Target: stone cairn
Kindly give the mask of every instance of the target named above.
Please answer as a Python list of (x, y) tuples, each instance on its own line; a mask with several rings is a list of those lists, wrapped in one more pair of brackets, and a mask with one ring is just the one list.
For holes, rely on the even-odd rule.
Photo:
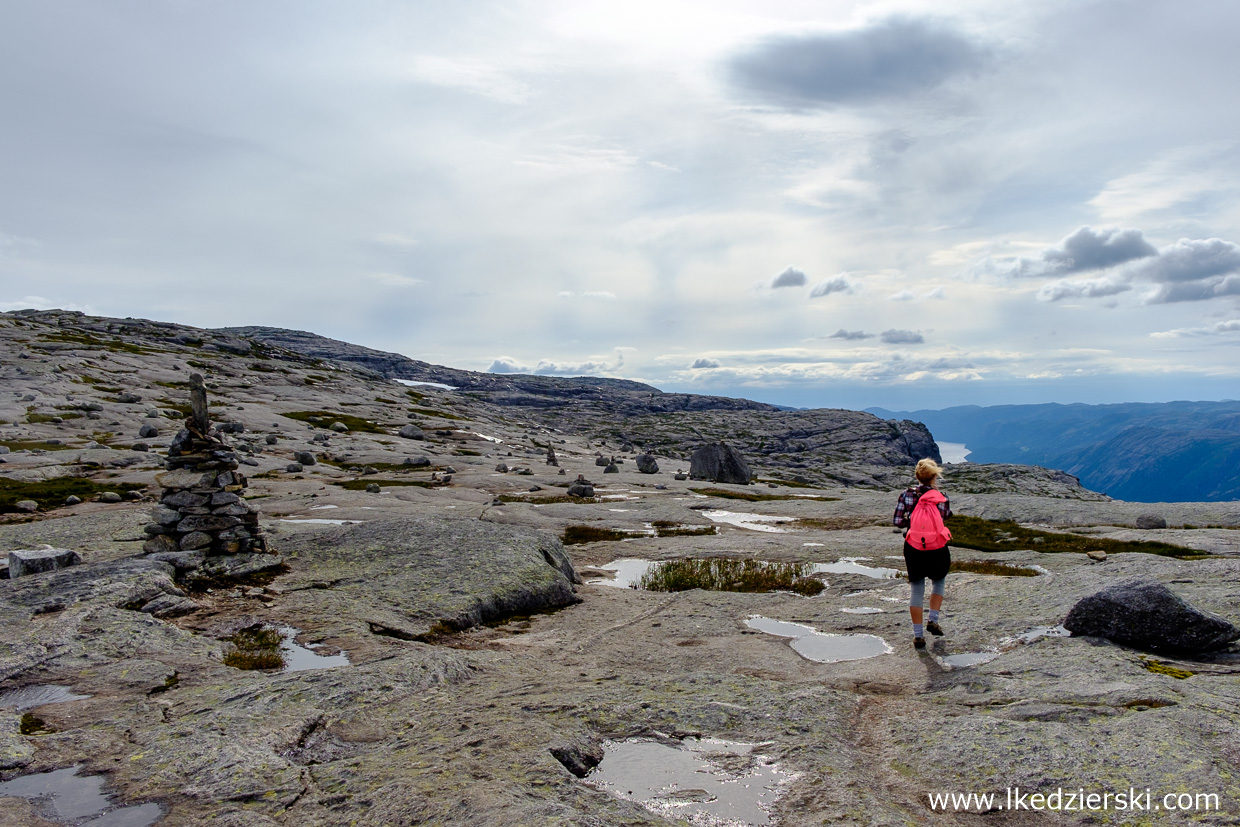
[(155, 478), (163, 488), (160, 504), (152, 511), (153, 522), (144, 528), (149, 537), (143, 547), (146, 553), (199, 552), (209, 555), (267, 552), (266, 539), (259, 523), (259, 515), (241, 496), (246, 486), (246, 477), (236, 470), (239, 466), (237, 455), (224, 441), (220, 433), (210, 427), (206, 394), (202, 376), (196, 373), (190, 376), (191, 413), (170, 446), (165, 464), (168, 470)]

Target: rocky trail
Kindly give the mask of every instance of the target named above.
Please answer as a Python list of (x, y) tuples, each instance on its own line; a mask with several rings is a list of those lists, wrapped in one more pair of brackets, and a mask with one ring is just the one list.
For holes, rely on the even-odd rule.
[[(582, 400), (583, 381), (488, 379), (401, 359), (384, 363), (363, 348), (336, 354), (319, 337), (225, 332), (50, 312), (0, 315), (2, 551), (51, 547), (78, 552), (80, 564), (0, 582), (0, 825), (89, 823), (255, 825), (1037, 824), (1240, 823), (1240, 654), (1152, 653), (1056, 629), (1081, 598), (1135, 577), (1161, 582), (1198, 609), (1240, 619), (1240, 514), (1234, 503), (1125, 504), (1085, 490), (1064, 474), (1018, 466), (949, 466), (944, 486), (956, 513), (1099, 541), (1157, 540), (1201, 552), (1191, 560), (1143, 553), (1040, 553), (1034, 543), (996, 553), (957, 547), (954, 558), (1038, 568), (1036, 577), (957, 572), (949, 576), (942, 637), (922, 655), (912, 649), (900, 544), (889, 515), (915, 455), (934, 443), (924, 428), (847, 411), (790, 412), (598, 382)], [(166, 454), (186, 415), (193, 372), (205, 376), (210, 420), (234, 454), (269, 553), (150, 552)], [(812, 564), (822, 593), (656, 592), (618, 586), (614, 578), (687, 557)], [(1066, 790), (1217, 794), (1218, 807), (1187, 812), (932, 809), (930, 793), (997, 793)], [(752, 486), (680, 478), (694, 445), (717, 440), (739, 447), (760, 481)], [(62, 784), (69, 768), (101, 789), (96, 815), (68, 813), (68, 794), (32, 796), (9, 784)], [(229, 665), (278, 647), (290, 655), (285, 668), (243, 669)], [(857, 643), (878, 647), (871, 657), (835, 659)], [(567, 496), (579, 475), (592, 484), (593, 497)], [(1136, 528), (1153, 510), (1166, 528)], [(638, 470), (648, 451), (659, 470)], [(625, 766), (626, 748), (648, 750)]]

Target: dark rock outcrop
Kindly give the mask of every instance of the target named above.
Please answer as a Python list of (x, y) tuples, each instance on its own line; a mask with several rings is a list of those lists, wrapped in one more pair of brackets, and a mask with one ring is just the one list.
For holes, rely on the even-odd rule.
[(751, 469), (739, 452), (722, 442), (702, 446), (695, 451), (691, 458), (690, 479), (707, 480), (714, 482), (746, 485), (750, 483), (752, 476)]
[(655, 458), (652, 454), (647, 453), (638, 456), (636, 459), (636, 465), (639, 472), (646, 474), (655, 474), (659, 472), (659, 467)]
[(1153, 652), (1192, 653), (1218, 649), (1240, 638), (1240, 629), (1225, 619), (1191, 606), (1163, 584), (1150, 580), (1134, 579), (1104, 589), (1079, 601), (1068, 614), (1063, 626), (1075, 635), (1102, 637), (1119, 644)]

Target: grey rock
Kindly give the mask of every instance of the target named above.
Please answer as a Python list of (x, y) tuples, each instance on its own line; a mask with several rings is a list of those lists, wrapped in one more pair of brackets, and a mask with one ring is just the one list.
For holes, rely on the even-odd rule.
[(613, 462), (607, 465), (604, 469), (603, 473), (607, 474), (614, 473), (619, 473), (619, 469), (617, 465)]
[(150, 514), (153, 521), (162, 525), (173, 525), (181, 519), (181, 515), (179, 511), (161, 504), (155, 507)]
[(140, 611), (158, 618), (167, 618), (183, 616), (198, 611), (201, 607), (194, 601), (187, 597), (170, 594), (162, 594), (141, 606)]
[(131, 445), (130, 449), (137, 452), (149, 452), (149, 445), (144, 442), (136, 442)]
[(377, 469), (371, 466), (365, 466), (362, 470), (362, 475), (374, 475), (378, 473)]
[(279, 440), (277, 435), (273, 434), (268, 434), (265, 438), (265, 443), (268, 445), (273, 445), (277, 444)]
[(559, 742), (549, 747), (549, 751), (570, 773), (578, 778), (585, 778), (604, 758), (604, 750), (601, 740), (596, 737), (590, 736)]
[(178, 491), (165, 496), (161, 499), (161, 504), (178, 511), (189, 507), (206, 506), (210, 501), (210, 495), (205, 493), (197, 493), (189, 491)]
[(350, 430), (347, 425), (342, 422), (337, 421), (332, 424), (330, 428), (333, 432), (340, 433), (345, 433)]
[(1165, 519), (1159, 515), (1149, 514), (1141, 514), (1136, 518), (1135, 523), (1136, 528), (1145, 530), (1162, 529), (1167, 528), (1167, 523)]
[(84, 402), (79, 404), (79, 409), (88, 412), (98, 412), (103, 410), (103, 406), (99, 403), (95, 402)]
[(0, 455), (6, 455), (10, 453), (10, 448), (7, 446), (0, 446)]
[(47, 547), (42, 549), (27, 549), (10, 551), (8, 557), (9, 577), (14, 580), (20, 577), (52, 571), (81, 564), (81, 556), (77, 551)]
[(659, 467), (655, 458), (651, 453), (640, 454), (636, 459), (636, 464), (638, 471), (644, 474), (655, 474), (659, 472)]
[(299, 473), (303, 471), (303, 466), (299, 463), (290, 463), (285, 467), (285, 471), (289, 473)]
[(1220, 648), (1240, 638), (1240, 629), (1225, 619), (1189, 605), (1162, 583), (1150, 580), (1134, 579), (1109, 587), (1082, 599), (1074, 605), (1062, 625), (1075, 635), (1101, 637), (1126, 646), (1153, 652), (1203, 652)]
[(508, 473), (510, 469), (508, 465), (504, 462), (500, 462), (500, 463), (496, 465), (494, 470), (499, 473)]
[(443, 469), (445, 474), (453, 474), (457, 473), (456, 469), (451, 466), (447, 466)]
[(169, 563), (179, 571), (186, 571), (195, 569), (202, 565), (205, 559), (204, 551), (171, 551), (169, 552), (157, 552), (149, 554), (148, 558)]
[(240, 459), (240, 463), (247, 466), (257, 467), (259, 464), (257, 460), (250, 458), (245, 458), (241, 460)]
[(117, 399), (118, 403), (131, 404), (140, 402), (142, 398), (140, 395), (130, 392), (122, 392)]
[(519, 475), (529, 476), (530, 475), (534, 475), (535, 472), (530, 468), (519, 468), (516, 473)]
[(180, 548), (177, 540), (168, 534), (162, 534), (153, 536), (146, 540), (142, 547), (145, 554), (156, 556), (162, 554), (178, 552)]
[(155, 408), (150, 408), (145, 413), (145, 418), (159, 418), (161, 414), (159, 410)]
[(219, 531), (239, 525), (240, 521), (237, 517), (209, 515), (191, 515), (182, 519), (178, 526), (178, 530), (184, 532), (212, 532)]
[(99, 502), (111, 504), (122, 502), (122, 498), (120, 493), (108, 491), (99, 495)]
[(306, 467), (312, 466), (316, 464), (316, 459), (312, 453), (307, 451), (300, 451), (295, 453), (296, 462)]
[(688, 479), (688, 475), (682, 472), (681, 472), (674, 475), (674, 479), (678, 481), (683, 481)]
[(417, 440), (425, 440), (425, 433), (418, 427), (412, 424), (407, 424), (398, 431), (398, 436), (408, 439)]
[(159, 430), (154, 426), (149, 424), (145, 424), (140, 427), (139, 434), (139, 438), (153, 438), (159, 436)]
[(381, 487), (376, 483), (369, 483), (364, 490), (368, 493), (372, 493), (376, 494), (381, 493)]
[(611, 459), (607, 457), (602, 456), (598, 456), (595, 461), (595, 465), (599, 467), (604, 467), (612, 463)]
[(39, 506), (37, 502), (32, 500), (19, 500), (13, 505), (18, 511), (30, 513), (38, 510)]
[(1107, 552), (1100, 550), (1095, 550), (1087, 552), (1088, 558), (1097, 562), (1104, 562), (1107, 558)]
[(732, 484), (745, 485), (750, 483), (752, 473), (749, 466), (738, 451), (722, 442), (702, 446), (692, 453), (689, 476), (693, 479)]
[(69, 495), (65, 500), (65, 505), (70, 506), (80, 504), (83, 500), (75, 495)]
[(414, 467), (428, 467), (432, 465), (430, 458), (425, 456), (421, 456), (417, 457), (406, 457), (403, 464)]
[(567, 488), (567, 494), (570, 496), (586, 498), (590, 498), (594, 497), (594, 489), (591, 484), (575, 483)]

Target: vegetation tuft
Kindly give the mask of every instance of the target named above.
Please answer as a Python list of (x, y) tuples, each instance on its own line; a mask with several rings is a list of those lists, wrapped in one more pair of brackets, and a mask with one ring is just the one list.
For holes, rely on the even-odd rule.
[(888, 519), (883, 518), (860, 516), (837, 516), (821, 518), (799, 518), (792, 521), (792, 525), (798, 528), (815, 529), (831, 531), (844, 530), (852, 530), (877, 525), (890, 526)]
[(316, 425), (323, 428), (328, 428), (335, 422), (341, 422), (348, 427), (351, 431), (373, 433), (387, 433), (386, 428), (368, 420), (352, 415), (319, 410), (321, 411), (305, 411), (287, 412), (280, 415), (287, 418)]
[(435, 417), (454, 420), (465, 420), (466, 418), (459, 415), (428, 408), (416, 407), (411, 407), (408, 412), (430, 417)]
[(809, 576), (813, 566), (802, 563), (785, 563), (719, 558), (683, 559), (664, 562), (653, 567), (638, 583), (640, 589), (671, 592), (699, 589), (715, 591), (752, 592), (790, 591), (809, 596), (819, 594), (825, 587), (823, 581)]
[(285, 667), (285, 659), (279, 648), (283, 637), (277, 630), (262, 626), (250, 626), (225, 639), (234, 646), (224, 655), (223, 664), (239, 669), (250, 670), (279, 669)]
[(563, 545), (572, 545), (596, 542), (623, 540), (630, 537), (639, 536), (632, 533), (584, 525), (569, 525), (565, 530), (562, 539)]
[(44, 720), (31, 713), (27, 712), (20, 717), (19, 730), (20, 734), (24, 736), (32, 736), (48, 734), (55, 731), (48, 727)]
[(43, 450), (47, 451), (66, 450), (72, 450), (75, 446), (63, 443), (51, 443), (40, 440), (5, 440), (2, 444), (8, 447), (13, 451), (26, 450)]
[(1137, 552), (1184, 559), (1197, 559), (1208, 556), (1197, 550), (1156, 541), (1124, 541), (1067, 533), (1053, 533), (1023, 527), (1013, 521), (1001, 521), (957, 515), (946, 521), (953, 535), (952, 546), (993, 552), (1027, 549), (1050, 553), (1071, 552), (1083, 553), (1099, 550), (1109, 553)]
[(1149, 671), (1158, 674), (1162, 674), (1174, 678), (1182, 680), (1191, 677), (1197, 673), (1178, 668), (1171, 665), (1165, 662), (1142, 658), (1142, 661), (1145, 668)]
[(679, 526), (674, 524), (671, 526), (654, 526), (658, 537), (695, 536), (712, 536), (718, 533), (715, 526)]
[(433, 488), (439, 484), (428, 480), (400, 480), (380, 479), (373, 476), (368, 476), (361, 479), (341, 481), (332, 481), (331, 484), (352, 491), (365, 490), (368, 485), (373, 483), (385, 487), (412, 487)]
[(135, 490), (143, 490), (145, 485), (137, 483), (118, 483), (100, 484), (88, 479), (74, 477), (32, 482), (26, 482), (10, 479), (0, 478), (0, 513), (17, 512), (16, 502), (23, 500), (34, 500), (45, 510), (63, 505), (66, 498), (73, 495), (85, 500), (103, 492), (112, 491), (119, 493)]
[(721, 498), (756, 502), (786, 500), (809, 501), (818, 501), (823, 502), (840, 500), (836, 497), (818, 496), (805, 496), (755, 493), (715, 488), (692, 488), (694, 493)]
[(498, 499), (506, 503), (523, 503), (543, 505), (547, 504), (566, 503), (588, 504), (599, 502), (596, 498), (590, 497), (586, 498), (563, 495), (552, 495), (532, 497), (505, 494), (499, 495)]
[(1026, 577), (1031, 576), (1036, 576), (1040, 573), (1032, 568), (993, 561), (963, 560), (953, 560), (951, 566), (951, 572), (965, 572), (989, 575)]

